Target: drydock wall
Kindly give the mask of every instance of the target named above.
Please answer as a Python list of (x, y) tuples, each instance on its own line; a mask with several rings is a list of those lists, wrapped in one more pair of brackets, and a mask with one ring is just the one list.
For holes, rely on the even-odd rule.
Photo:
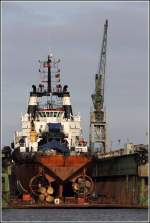
[(95, 189), (100, 198), (101, 203), (109, 204), (132, 205), (136, 205), (147, 206), (148, 202), (148, 164), (140, 165), (137, 164), (135, 154), (130, 154), (132, 155), (127, 155), (119, 157), (115, 157), (101, 160), (102, 159), (97, 159), (96, 163), (93, 169), (93, 177), (96, 182), (96, 186)]

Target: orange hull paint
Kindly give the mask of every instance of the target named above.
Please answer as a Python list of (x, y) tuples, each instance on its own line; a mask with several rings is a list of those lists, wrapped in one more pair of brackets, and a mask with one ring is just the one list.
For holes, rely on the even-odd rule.
[(47, 155), (43, 156), (38, 156), (37, 159), (38, 162), (49, 169), (55, 176), (60, 178), (63, 182), (64, 181), (74, 175), (80, 170), (84, 168), (92, 161), (91, 157), (85, 156), (68, 156), (58, 155), (50, 156)]

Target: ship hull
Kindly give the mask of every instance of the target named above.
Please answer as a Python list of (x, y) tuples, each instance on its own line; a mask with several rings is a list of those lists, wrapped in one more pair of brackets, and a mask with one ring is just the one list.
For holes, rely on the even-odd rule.
[[(7, 207), (10, 208), (118, 208), (148, 208), (148, 182), (147, 178), (148, 174), (148, 164), (140, 165), (136, 162), (136, 155), (134, 154), (124, 156), (116, 157), (105, 159), (96, 159), (90, 156), (65, 156), (61, 155), (49, 156), (37, 156), (34, 161), (34, 163), (24, 163), (16, 164), (12, 169), (10, 193), (10, 200)], [(39, 201), (36, 196), (32, 193), (32, 199), (27, 201), (20, 196), (16, 190), (17, 186), (17, 180), (19, 180), (24, 191), (21, 193), (27, 193), (31, 194), (33, 184), (35, 178), (40, 175), (44, 175), (48, 182), (54, 189), (53, 197), (57, 199), (59, 198), (58, 203), (54, 201), (50, 203), (45, 200)], [(77, 182), (78, 179), (83, 177), (91, 180), (91, 188), (90, 193), (86, 194), (80, 193), (77, 194), (73, 189), (73, 183)], [(95, 194), (98, 196), (93, 196)]]

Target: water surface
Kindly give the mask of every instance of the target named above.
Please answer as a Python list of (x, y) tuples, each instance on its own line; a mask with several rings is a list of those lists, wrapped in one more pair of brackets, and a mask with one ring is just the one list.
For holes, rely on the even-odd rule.
[(123, 222), (132, 221), (132, 222), (139, 221), (143, 221), (148, 222), (148, 210), (146, 209), (4, 209), (2, 212), (2, 220), (5, 221), (20, 221), (25, 221), (29, 222), (33, 221), (37, 222), (38, 221), (45, 221), (43, 222), (49, 221), (53, 222), (58, 221), (63, 221), (67, 222), (76, 221), (85, 221), (85, 222), (89, 221), (93, 222), (100, 221), (110, 222), (115, 221)]

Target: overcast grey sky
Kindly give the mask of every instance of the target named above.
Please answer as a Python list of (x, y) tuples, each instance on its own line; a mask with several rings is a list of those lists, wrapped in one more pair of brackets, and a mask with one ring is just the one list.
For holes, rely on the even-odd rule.
[(68, 84), (71, 92), (74, 113), (80, 112), (82, 119), (82, 123), (84, 136), (88, 139), (89, 123), (89, 115), (91, 103), (91, 94), (94, 90), (94, 80), (98, 65), (101, 44), (105, 19), (108, 19), (109, 24), (108, 31), (108, 37), (107, 60), (105, 101), (108, 125), (108, 134), (109, 142), (113, 140), (113, 147), (117, 146), (117, 140), (121, 138), (121, 144), (127, 143), (127, 138), (134, 143), (146, 143), (146, 134), (148, 122), (148, 3), (143, 1), (139, 2), (61, 2), (8, 2), (4, 1), (2, 5), (2, 145), (9, 145), (13, 138), (14, 131), (20, 129), (20, 122), (21, 112), (25, 113), (28, 100), (28, 94), (32, 84), (39, 80), (38, 65), (38, 60), (44, 58), (48, 53), (50, 48), (55, 57), (61, 59), (61, 77), (64, 84)]

